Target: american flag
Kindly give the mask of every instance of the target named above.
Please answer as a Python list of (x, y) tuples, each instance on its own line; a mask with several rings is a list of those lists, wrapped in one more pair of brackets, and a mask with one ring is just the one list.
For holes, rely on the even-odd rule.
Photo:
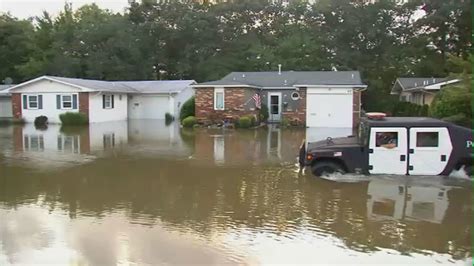
[(252, 98), (254, 99), (256, 108), (259, 109), (261, 109), (261, 99), (260, 95), (256, 93), (257, 94), (254, 94)]

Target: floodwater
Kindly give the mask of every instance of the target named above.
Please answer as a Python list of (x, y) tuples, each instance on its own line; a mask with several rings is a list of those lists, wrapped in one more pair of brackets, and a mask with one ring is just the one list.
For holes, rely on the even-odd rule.
[(53, 125), (44, 130), (36, 130), (33, 125), (0, 127), (0, 265), (19, 264), (74, 264), (85, 265), (142, 264), (275, 264), (388, 263), (405, 265), (409, 263), (471, 265), (472, 252), (471, 231), (472, 218), (471, 183), (465, 180), (439, 177), (379, 177), (347, 176), (340, 180), (326, 180), (299, 173), (296, 163), (298, 148), (307, 133), (302, 129), (220, 130), (205, 129), (183, 130), (175, 125), (165, 126), (163, 121), (131, 121), (116, 123), (95, 124), (82, 128), (63, 128)]

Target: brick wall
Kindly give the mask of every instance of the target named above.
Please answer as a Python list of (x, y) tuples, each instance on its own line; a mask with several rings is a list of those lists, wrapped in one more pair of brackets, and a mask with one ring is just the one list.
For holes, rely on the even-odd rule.
[(306, 88), (302, 89), (299, 90), (300, 98), (297, 103), (295, 107), (282, 111), (282, 115), (284, 119), (288, 119), (291, 123), (295, 122), (299, 125), (307, 123), (306, 122)]
[(22, 111), (21, 94), (19, 93), (12, 93), (12, 99), (11, 97), (12, 105), (13, 117), (17, 119), (20, 119), (22, 116)]
[(89, 93), (87, 92), (80, 92), (79, 95), (79, 112), (85, 114), (89, 120)]
[(254, 92), (254, 89), (242, 88), (225, 88), (224, 97), (224, 104), (225, 110), (214, 110), (214, 88), (197, 88), (195, 94), (195, 115), (198, 121), (205, 124), (220, 122), (227, 118), (232, 118), (234, 119), (246, 115), (258, 115), (259, 111), (248, 107), (246, 104), (249, 100), (251, 96), (249, 98), (249, 91)]
[(357, 127), (360, 121), (361, 109), (361, 91), (358, 91), (354, 90), (353, 95), (353, 126), (354, 128)]

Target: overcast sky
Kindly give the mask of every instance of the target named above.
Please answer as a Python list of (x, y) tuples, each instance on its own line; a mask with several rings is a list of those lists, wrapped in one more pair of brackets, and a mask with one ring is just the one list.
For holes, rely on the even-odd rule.
[[(45, 10), (54, 15), (58, 14), (60, 10), (62, 10), (64, 6), (65, 0), (0, 0), (0, 12), (8, 12), (12, 15), (19, 18), (26, 18), (34, 16), (38, 16), (42, 14), (43, 10)], [(66, 1), (72, 3), (74, 9), (78, 8), (85, 4), (96, 3), (100, 7), (109, 9), (116, 12), (123, 12), (124, 8), (128, 7), (128, 0), (68, 0)]]

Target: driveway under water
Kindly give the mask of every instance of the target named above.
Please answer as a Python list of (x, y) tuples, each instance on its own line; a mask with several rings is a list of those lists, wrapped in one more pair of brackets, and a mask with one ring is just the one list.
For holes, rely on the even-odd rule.
[(123, 264), (271, 264), (322, 263), (471, 264), (471, 239), (472, 207), (470, 181), (439, 177), (345, 176), (341, 182), (325, 180), (298, 173), (296, 158), (299, 146), (306, 135), (305, 129), (283, 129), (238, 130), (204, 129), (184, 130), (175, 125), (165, 126), (163, 121), (131, 121), (127, 122), (95, 124), (78, 128), (63, 128), (51, 124), (46, 130), (36, 130), (33, 125), (0, 127), (0, 265), (17, 264), (83, 264), (100, 265)]

